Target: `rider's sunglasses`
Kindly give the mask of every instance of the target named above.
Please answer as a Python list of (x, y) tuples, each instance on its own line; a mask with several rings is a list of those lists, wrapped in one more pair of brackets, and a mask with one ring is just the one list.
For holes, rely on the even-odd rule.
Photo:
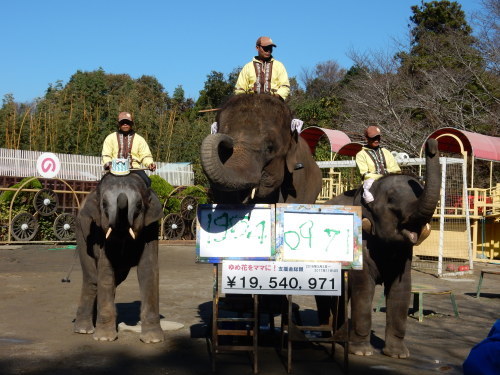
[(262, 49), (263, 50), (266, 52), (272, 52), (273, 48), (273, 46), (271, 45), (267, 46), (260, 46)]
[(368, 137), (368, 140), (373, 141), (380, 141), (381, 137), (382, 136), (378, 135), (374, 137)]
[(121, 125), (132, 125), (133, 123), (131, 121), (127, 120), (123, 120), (118, 123)]

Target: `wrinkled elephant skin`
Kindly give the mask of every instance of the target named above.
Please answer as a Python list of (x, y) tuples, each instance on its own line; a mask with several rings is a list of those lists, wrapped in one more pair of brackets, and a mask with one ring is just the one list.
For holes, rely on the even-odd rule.
[(114, 301), (116, 288), (127, 276), (131, 268), (136, 266), (141, 296), (141, 310), (140, 315), (142, 332), (140, 338), (145, 344), (164, 341), (163, 332), (160, 325), (159, 301), (158, 238), (158, 221), (163, 216), (161, 204), (157, 197), (146, 185), (142, 178), (134, 173), (124, 176), (106, 175), (86, 199), (78, 215), (76, 228), (77, 244), (83, 275), (83, 281), (80, 301), (74, 327), (74, 332), (88, 334), (93, 333), (95, 341), (112, 341), (117, 338), (116, 319), (116, 311)]
[[(371, 355), (374, 351), (370, 343), (372, 303), (376, 284), (383, 284), (386, 298), (386, 324), (384, 354), (397, 358), (409, 358), (409, 351), (404, 342), (406, 330), (407, 315), (411, 297), (411, 263), (414, 245), (418, 240), (424, 226), (431, 221), (437, 203), (439, 199), (441, 178), (437, 141), (431, 139), (426, 142), (426, 163), (425, 188), (416, 178), (405, 175), (387, 175), (376, 181), (372, 186), (371, 191), (375, 198), (370, 210), (363, 206), (363, 216), (370, 219), (371, 227), (369, 231), (363, 231), (363, 270), (349, 270), (349, 294), (351, 302), (351, 312), (352, 328), (350, 332), (350, 352), (359, 355)], [(362, 189), (354, 191), (350, 191), (327, 202), (325, 204), (360, 205)]]
[(209, 181), (216, 203), (314, 203), (321, 189), (321, 172), (313, 158), (306, 142), (295, 130), (291, 130), (292, 115), (287, 105), (278, 98), (268, 95), (243, 94), (231, 97), (223, 106), (217, 115), (218, 133), (207, 136), (202, 143), (201, 152), (201, 163)]

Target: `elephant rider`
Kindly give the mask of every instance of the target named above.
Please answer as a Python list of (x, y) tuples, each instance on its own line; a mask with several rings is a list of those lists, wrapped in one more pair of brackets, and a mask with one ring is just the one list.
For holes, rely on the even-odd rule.
[[(133, 130), (134, 122), (132, 116), (129, 112), (120, 112), (118, 116), (118, 131), (108, 135), (104, 141), (102, 152), (102, 160), (104, 169), (107, 170), (111, 169), (112, 160), (118, 158), (128, 159), (131, 168), (141, 168), (141, 164), (151, 171), (155, 171), (156, 167), (150, 150), (146, 140)], [(132, 171), (141, 176), (149, 188), (152, 182), (143, 170)]]
[(387, 174), (392, 173), (401, 173), (401, 169), (390, 151), (380, 146), (381, 133), (379, 126), (370, 126), (365, 129), (364, 133), (367, 143), (356, 155), (356, 164), (363, 180), (363, 198), (365, 205), (369, 208), (374, 199), (370, 189), (374, 181)]
[(273, 58), (272, 53), (273, 47), (276, 47), (271, 38), (266, 36), (260, 36), (256, 42), (256, 48), (258, 55), (254, 57), (252, 61), (246, 64), (241, 71), (239, 75), (235, 86), (234, 93), (237, 94), (247, 93), (270, 94), (285, 100), (289, 94), (290, 90), (290, 85), (287, 72), (283, 64)]

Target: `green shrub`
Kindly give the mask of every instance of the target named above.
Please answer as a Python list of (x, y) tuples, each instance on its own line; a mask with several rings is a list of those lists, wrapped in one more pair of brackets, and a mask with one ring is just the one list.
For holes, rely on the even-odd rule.
[(161, 177), (156, 175), (153, 175), (149, 176), (151, 180), (151, 187), (153, 191), (157, 194), (162, 204), (163, 205), (170, 194), (174, 189), (174, 187), (164, 179)]
[(208, 202), (207, 193), (205, 188), (199, 185), (184, 187), (182, 187), (172, 194), (165, 205), (165, 209), (166, 213), (180, 213), (181, 209), (181, 200), (187, 196), (191, 196), (195, 198), (199, 204), (203, 204)]
[[(18, 213), (22, 211), (32, 212), (34, 211), (33, 202), (34, 197), (36, 194), (36, 192), (30, 192), (21, 191), (17, 195), (12, 208), (12, 218)], [(10, 206), (13, 198), (16, 191), (5, 191), (0, 194), (0, 222), (4, 223), (8, 223)], [(42, 186), (39, 180), (35, 179), (24, 186), (23, 185), (23, 189), (41, 189)], [(17, 188), (21, 186), (24, 182), (32, 177), (27, 177), (22, 180), (18, 183), (11, 186), (11, 188)]]
[(37, 240), (58, 240), (54, 233), (53, 228), (54, 223), (56, 216), (52, 215), (47, 217), (42, 216), (38, 216), (38, 221), (39, 227), (38, 232), (35, 237), (34, 239)]
[[(0, 202), (6, 202), (10, 205), (11, 200), (16, 192), (14, 191), (5, 191), (0, 194)], [(41, 189), (42, 185), (38, 179), (34, 179), (22, 188), (24, 189)], [(26, 194), (20, 193), (16, 198), (15, 206), (18, 201), (22, 202), (26, 201), (26, 195), (32, 195), (34, 198), (35, 193), (30, 193)], [(18, 183), (11, 186), (11, 188), (18, 188), (28, 180), (32, 177), (28, 177), (23, 179)]]

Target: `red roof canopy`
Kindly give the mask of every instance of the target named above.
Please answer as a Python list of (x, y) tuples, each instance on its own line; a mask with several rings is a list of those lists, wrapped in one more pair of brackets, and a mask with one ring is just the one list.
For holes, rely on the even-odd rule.
[(300, 134), (307, 142), (310, 148), (312, 153), (314, 154), (317, 144), (322, 136), (326, 136), (328, 138), (332, 152), (337, 152), (345, 145), (351, 142), (350, 138), (342, 131), (311, 126), (303, 130)]
[(500, 137), (494, 137), (449, 127), (436, 130), (427, 137), (430, 138), (438, 139), (438, 147), (440, 151), (460, 154), (461, 152), (460, 144), (453, 136), (457, 137), (461, 142), (465, 151), (477, 158), (490, 161), (500, 161)]
[(363, 145), (363, 144), (356, 142), (351, 142), (341, 147), (341, 149), (337, 152), (339, 155), (354, 156), (362, 149)]

